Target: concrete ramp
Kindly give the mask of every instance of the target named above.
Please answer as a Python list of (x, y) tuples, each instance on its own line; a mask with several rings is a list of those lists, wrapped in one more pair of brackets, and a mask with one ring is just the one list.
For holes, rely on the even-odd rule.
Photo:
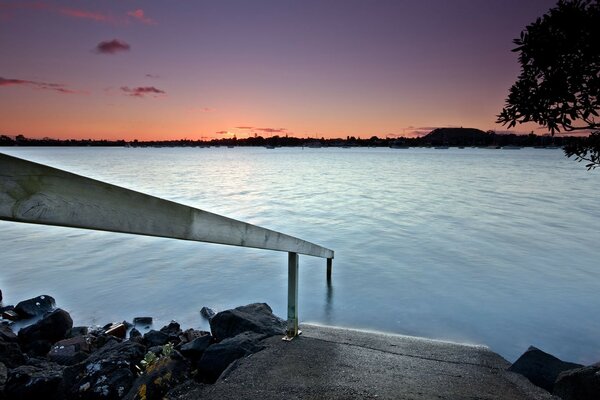
[(291, 342), (283, 342), (280, 337), (266, 339), (267, 349), (235, 363), (224, 373), (216, 384), (196, 387), (180, 398), (185, 399), (451, 399), (555, 399), (550, 394), (534, 386), (523, 377), (507, 371), (508, 362), (485, 347), (464, 345), (418, 338), (308, 325), (302, 325), (303, 334)]

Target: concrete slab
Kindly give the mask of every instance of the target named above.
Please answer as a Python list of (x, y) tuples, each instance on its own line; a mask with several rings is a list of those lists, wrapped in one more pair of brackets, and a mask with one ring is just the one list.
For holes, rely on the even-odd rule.
[(556, 399), (548, 393), (536, 387), (519, 375), (506, 371), (509, 363), (486, 347), (465, 345), (396, 335), (391, 335), (311, 325), (302, 325), (303, 335), (291, 342), (285, 342), (276, 336), (265, 340), (266, 349), (232, 364), (214, 385), (201, 385), (190, 389), (181, 399), (403, 399)]

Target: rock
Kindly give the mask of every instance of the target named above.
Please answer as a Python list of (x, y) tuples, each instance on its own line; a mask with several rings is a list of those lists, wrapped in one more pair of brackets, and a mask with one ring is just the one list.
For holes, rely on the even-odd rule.
[(205, 350), (212, 344), (212, 336), (206, 335), (197, 338), (189, 342), (182, 345), (179, 349), (180, 353), (184, 356), (188, 358), (195, 359), (200, 359)]
[(507, 370), (518, 373), (528, 378), (534, 384), (550, 392), (553, 390), (554, 383), (561, 372), (572, 369), (582, 367), (582, 365), (563, 361), (530, 345), (529, 349)]
[(153, 318), (151, 317), (135, 317), (133, 320), (133, 324), (136, 325), (151, 325), (153, 322)]
[(233, 337), (245, 331), (249, 331), (270, 336), (275, 335), (283, 335), (285, 332), (285, 321), (279, 318), (272, 313), (272, 309), (265, 303), (255, 303), (217, 313), (210, 321), (211, 330), (213, 336), (220, 340)]
[(140, 331), (135, 328), (134, 328), (130, 330), (129, 336), (130, 340), (132, 338), (141, 337), (142, 335)]
[(4, 386), (6, 382), (8, 374), (8, 370), (5, 364), (1, 362), (0, 363), (0, 395), (1, 397), (1, 393), (4, 391)]
[(99, 350), (88, 357), (85, 361), (66, 368), (63, 375), (66, 390), (71, 397), (79, 399), (118, 399), (123, 397), (129, 390), (136, 377), (135, 367), (144, 356), (145, 348), (141, 345), (127, 341), (119, 343), (115, 341), (107, 344)]
[(216, 315), (216, 313), (212, 308), (206, 307), (202, 307), (202, 308), (200, 311), (200, 312), (203, 317), (209, 321)]
[(55, 306), (55, 300), (50, 296), (46, 295), (42, 295), (31, 299), (25, 300), (19, 303), (15, 307), (15, 311), (20, 317), (24, 319), (31, 318), (36, 316), (40, 316), (48, 312), (53, 310)]
[(9, 326), (5, 325), (0, 325), (0, 340), (2, 340), (8, 342), (15, 342), (19, 341), (17, 336)]
[(14, 310), (14, 308), (8, 308), (7, 306), (8, 309), (4, 311), (3, 310), (1, 315), (3, 317), (1, 318), (12, 321), (17, 321), (21, 319), (21, 318)]
[(174, 321), (170, 321), (169, 325), (165, 326), (160, 329), (160, 332), (167, 334), (170, 342), (179, 342), (180, 340), (180, 336), (182, 333), (182, 331), (180, 327), (180, 324)]
[(0, 291), (0, 302), (1, 302), (3, 298), (1, 289)]
[(210, 337), (210, 332), (192, 329), (187, 329), (187, 330), (183, 332), (180, 336), (180, 338), (182, 342), (180, 345), (190, 342), (195, 339), (201, 337), (209, 335)]
[(48, 359), (53, 362), (63, 365), (73, 365), (86, 359), (91, 351), (91, 338), (83, 336), (79, 336), (77, 337), (65, 339), (58, 342), (53, 345), (48, 354)]
[(105, 334), (113, 336), (119, 338), (124, 339), (126, 336), (127, 328), (125, 324), (121, 323), (115, 323), (106, 329)]
[(173, 359), (169, 357), (164, 357), (147, 368), (144, 374), (137, 378), (129, 392), (124, 399), (135, 400), (162, 400), (165, 396), (167, 392), (176, 386), (189, 379), (190, 371), (190, 363), (180, 359)]
[(600, 363), (589, 366), (570, 370), (560, 373), (554, 385), (554, 390), (553, 394), (559, 396), (564, 400), (581, 400), (596, 399), (600, 397)]
[(18, 343), (14, 342), (7, 342), (0, 339), (0, 361), (8, 367), (11, 368), (15, 368), (26, 363), (27, 362), (27, 358), (23, 353)]
[(61, 309), (57, 309), (45, 315), (36, 323), (21, 329), (18, 334), (19, 341), (26, 351), (35, 341), (46, 341), (52, 344), (60, 340), (64, 339), (72, 328), (73, 322), (69, 314), (65, 311)]
[(5, 393), (8, 399), (30, 400), (49, 399), (64, 399), (61, 386), (62, 380), (62, 373), (63, 367), (53, 363), (44, 362), (37, 365), (25, 365), (14, 369), (9, 372), (5, 387)]
[(74, 337), (81, 336), (85, 336), (89, 334), (89, 328), (85, 326), (72, 327), (68, 335), (69, 338)]
[(234, 361), (240, 358), (261, 350), (265, 347), (259, 342), (266, 337), (266, 335), (250, 332), (244, 332), (234, 337), (226, 339), (219, 343), (209, 346), (204, 352), (201, 359), (197, 364), (198, 372), (206, 381), (211, 383), (215, 382), (224, 370)]
[(169, 342), (169, 335), (163, 332), (154, 330), (149, 330), (144, 336), (144, 341), (147, 347), (161, 346)]

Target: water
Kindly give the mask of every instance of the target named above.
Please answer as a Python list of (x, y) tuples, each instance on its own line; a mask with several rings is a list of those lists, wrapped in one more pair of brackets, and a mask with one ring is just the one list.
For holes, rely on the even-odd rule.
[[(175, 149), (75, 148), (4, 148), (0, 151), (294, 235), (335, 250), (333, 285), (326, 286), (324, 259), (300, 256), (300, 322), (313, 322), (487, 345), (513, 362), (531, 343), (564, 359), (584, 363), (599, 362), (600, 256), (600, 176), (565, 158), (560, 150), (524, 149), (517, 151), (477, 149), (279, 149), (247, 148)], [(0, 221), (0, 284), (6, 304), (44, 293), (54, 296), (79, 324), (102, 324), (143, 315), (153, 315), (158, 326), (172, 318), (186, 327), (208, 328), (198, 313), (202, 305), (222, 309), (258, 301), (269, 303), (277, 314), (286, 317), (287, 254), (283, 253), (120, 234), (5, 222)]]

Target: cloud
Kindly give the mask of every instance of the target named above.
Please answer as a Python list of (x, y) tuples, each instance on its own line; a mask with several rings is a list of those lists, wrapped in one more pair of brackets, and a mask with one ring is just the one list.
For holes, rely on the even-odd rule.
[(147, 73), (149, 74), (145, 74), (145, 77), (154, 79), (158, 79), (162, 77), (161, 76), (156, 74), (151, 74)]
[(100, 42), (96, 47), (96, 52), (100, 54), (114, 54), (118, 52), (125, 51), (129, 51), (131, 47), (127, 42), (121, 41), (117, 39), (112, 39), (114, 40)]
[(214, 133), (221, 135), (226, 134), (229, 132), (227, 131), (218, 131)]
[(144, 11), (141, 9), (137, 9), (132, 11), (127, 12), (127, 15), (143, 23), (151, 25), (153, 25), (157, 23), (152, 19), (146, 16)]
[(68, 85), (61, 84), (44, 82), (27, 80), (17, 79), (12, 79), (0, 77), (0, 87), (7, 86), (24, 86), (40, 90), (47, 90), (57, 92), (63, 94), (84, 94), (87, 92), (71, 89), (66, 86)]
[(269, 133), (282, 133), (286, 131), (288, 129), (284, 128), (255, 128), (256, 130)]
[(235, 129), (246, 130), (248, 130), (255, 129), (251, 126), (237, 126), (239, 127), (235, 127)]
[(103, 13), (84, 10), (78, 9), (67, 8), (63, 8), (58, 10), (59, 13), (66, 16), (74, 18), (91, 20), (99, 22), (115, 22), (114, 18), (108, 15)]
[(119, 88), (129, 96), (138, 97), (145, 97), (146, 95), (150, 95), (154, 97), (157, 97), (162, 95), (166, 95), (166, 92), (157, 88), (153, 86), (139, 87), (130, 88), (126, 86)]

